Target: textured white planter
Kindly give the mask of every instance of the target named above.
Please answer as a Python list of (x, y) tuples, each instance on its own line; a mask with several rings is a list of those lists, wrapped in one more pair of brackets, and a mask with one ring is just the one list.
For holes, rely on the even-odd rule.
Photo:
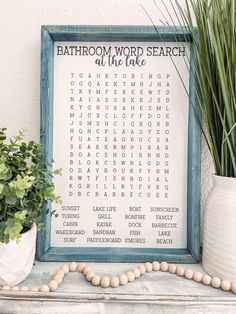
[(202, 264), (204, 269), (209, 275), (232, 281), (236, 281), (236, 178), (229, 178), (213, 175), (213, 187), (209, 194), (206, 204), (206, 207), (204, 215), (203, 230), (203, 249)]
[(23, 281), (27, 277), (31, 271), (33, 264), (35, 255), (36, 241), (36, 235), (37, 229), (35, 224), (30, 230), (22, 234), (20, 242), (18, 243), (15, 241), (11, 241), (7, 244), (0, 243), (0, 285), (7, 285), (11, 286), (16, 285)]

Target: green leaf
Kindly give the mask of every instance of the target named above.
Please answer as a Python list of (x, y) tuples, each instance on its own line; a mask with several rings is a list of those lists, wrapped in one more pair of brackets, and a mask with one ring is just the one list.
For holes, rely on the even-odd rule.
[(54, 199), (54, 187), (52, 186), (48, 186), (45, 190), (44, 199), (46, 200), (50, 200)]
[(4, 184), (0, 183), (0, 196), (2, 193), (4, 188)]
[(29, 176), (27, 175), (23, 177), (22, 177), (19, 175), (17, 175), (17, 179), (16, 180), (9, 183), (9, 187), (13, 190), (14, 190), (17, 197), (21, 199), (25, 196), (26, 192), (32, 185), (33, 180), (36, 179), (32, 176)]
[(1, 163), (0, 166), (0, 180), (5, 179), (7, 178), (9, 171), (8, 167), (3, 163)]
[(3, 193), (4, 196), (5, 194), (5, 200), (6, 204), (12, 205), (16, 204), (17, 198), (15, 193), (14, 190), (7, 186), (4, 186)]
[(7, 213), (7, 211), (6, 204), (0, 203), (0, 221), (4, 220)]
[(23, 228), (23, 227), (19, 220), (18, 220), (14, 218), (9, 218), (6, 222), (6, 227), (4, 233), (6, 235), (9, 237), (9, 240), (18, 240), (20, 237), (20, 233)]
[(14, 218), (15, 218), (22, 221), (26, 219), (27, 214), (27, 210), (22, 210), (24, 211), (19, 211), (14, 214)]
[(21, 199), (23, 198), (25, 194), (25, 190), (24, 189), (20, 189), (18, 187), (15, 191), (17, 197)]
[(62, 169), (61, 168), (59, 169), (55, 169), (53, 173), (56, 175), (60, 175), (61, 177), (62, 173)]
[(5, 242), (5, 232), (4, 234), (5, 228), (5, 223), (6, 222), (2, 221), (0, 223), (0, 242), (3, 243)]
[(3, 179), (7, 180), (11, 179), (12, 175), (12, 171), (10, 168), (9, 170), (5, 176), (5, 178)]
[(7, 195), (5, 199), (6, 204), (12, 205), (16, 204), (17, 200), (16, 196), (14, 195)]

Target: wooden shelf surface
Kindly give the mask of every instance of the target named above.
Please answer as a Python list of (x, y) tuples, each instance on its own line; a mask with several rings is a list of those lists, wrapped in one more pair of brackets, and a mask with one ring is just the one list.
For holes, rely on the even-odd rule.
[[(76, 313), (95, 314), (120, 313), (124, 314), (129, 313), (146, 313), (150, 314), (155, 313), (223, 313), (227, 314), (236, 313), (236, 295), (230, 292), (225, 292), (219, 289), (215, 289), (171, 274), (158, 271), (145, 274), (140, 278), (131, 283), (126, 286), (121, 286), (117, 288), (107, 288), (95, 287), (86, 281), (83, 275), (79, 273), (69, 273), (64, 280), (56, 292), (44, 293), (6, 291), (0, 290), (0, 313), (3, 314), (28, 314), (65, 313), (72, 314)], [(33, 286), (39, 286), (50, 281), (51, 277), (60, 266), (64, 265), (64, 263), (46, 262), (36, 262), (29, 277), (20, 285)], [(97, 273), (110, 276), (124, 273), (138, 265), (134, 263), (87, 263), (92, 266), (93, 270)], [(194, 270), (204, 272), (200, 264), (196, 265), (183, 265)]]

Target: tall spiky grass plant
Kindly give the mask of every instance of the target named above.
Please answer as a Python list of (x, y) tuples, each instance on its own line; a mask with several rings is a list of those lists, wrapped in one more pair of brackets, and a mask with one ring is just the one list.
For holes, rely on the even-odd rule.
[[(230, 177), (236, 177), (236, 0), (185, 0), (185, 9), (183, 9), (177, 0), (160, 0), (166, 12), (164, 12), (160, 9), (155, 0), (153, 0), (156, 7), (164, 20), (159, 21), (166, 26), (174, 26), (177, 33), (179, 29), (184, 33), (191, 35), (195, 51), (192, 62), (194, 63), (194, 75), (197, 82), (195, 85), (198, 102), (200, 106), (204, 127), (201, 125), (202, 130), (211, 155), (216, 175)], [(146, 9), (142, 7), (158, 33), (158, 29)], [(186, 91), (188, 90), (180, 76), (180, 78)], [(172, 60), (179, 75), (181, 75), (176, 67), (175, 61)], [(174, 16), (180, 26), (176, 26)], [(187, 65), (189, 58), (184, 62)], [(197, 120), (201, 123), (198, 115)]]
[(182, 9), (177, 0), (174, 2), (178, 9), (178, 18), (183, 25), (187, 26), (188, 30), (192, 37), (195, 50), (194, 62), (196, 71), (195, 73), (198, 84), (196, 91), (200, 106), (202, 115), (206, 129), (205, 137), (208, 145), (213, 162), (216, 174), (221, 176), (232, 177), (236, 177), (236, 0), (185, 0), (186, 9)]

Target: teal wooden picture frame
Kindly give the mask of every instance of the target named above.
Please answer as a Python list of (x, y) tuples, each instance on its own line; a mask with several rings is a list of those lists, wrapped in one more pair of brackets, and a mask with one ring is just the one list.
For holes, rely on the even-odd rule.
[(41, 33), (41, 142), (44, 147), (45, 159), (46, 163), (51, 163), (52, 157), (53, 133), (53, 85), (54, 79), (53, 75), (54, 63), (54, 41), (65, 41), (87, 41), (136, 42), (142, 43), (143, 42), (188, 42), (191, 44), (189, 93), (190, 97), (188, 134), (187, 197), (187, 245), (186, 249), (127, 248), (93, 247), (78, 247), (74, 248), (68, 247), (53, 247), (51, 244), (51, 215), (42, 216), (42, 222), (45, 227), (45, 232), (39, 232), (37, 242), (37, 259), (41, 261), (73, 261), (122, 262), (141, 262), (158, 260), (160, 261), (165, 260), (170, 262), (185, 263), (197, 263), (200, 259), (200, 159), (200, 128), (193, 112), (198, 109), (197, 99), (195, 93), (194, 67), (193, 56), (194, 52), (189, 34), (182, 28), (177, 28), (145, 26), (42, 26)]

